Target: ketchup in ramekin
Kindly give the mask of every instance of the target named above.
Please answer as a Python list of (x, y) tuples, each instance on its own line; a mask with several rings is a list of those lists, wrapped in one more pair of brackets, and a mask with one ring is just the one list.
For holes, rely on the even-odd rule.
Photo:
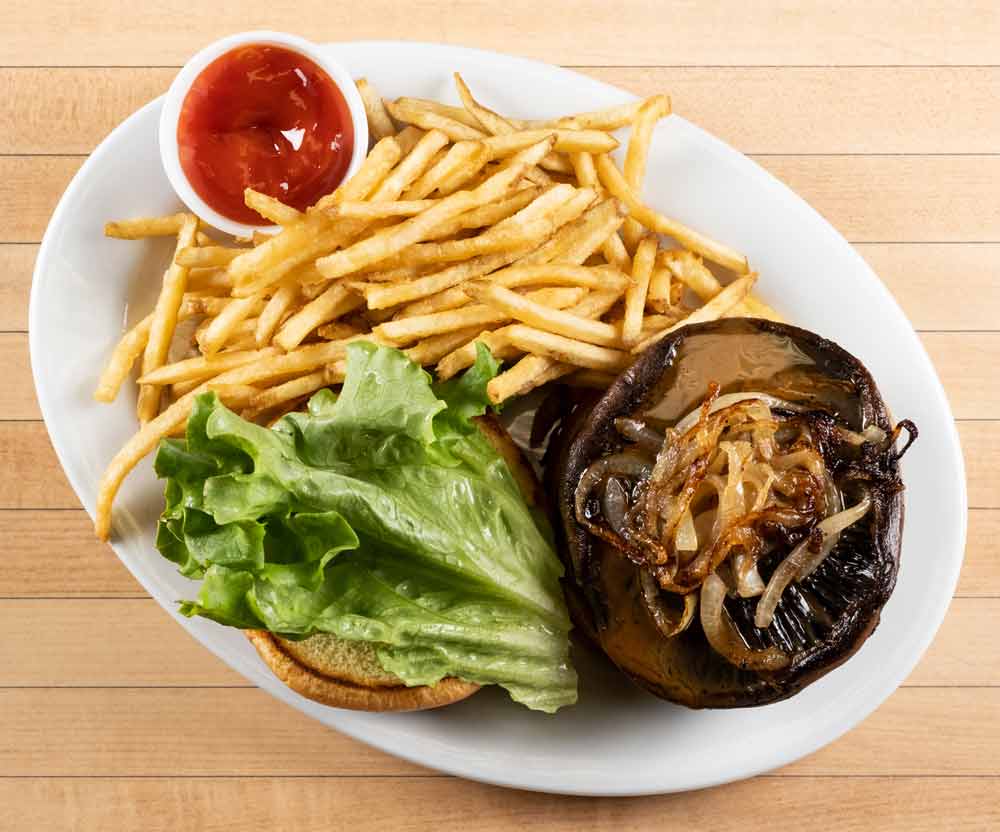
[(250, 225), (259, 224), (262, 218), (244, 204), (244, 190), (249, 187), (303, 210), (334, 189), (344, 179), (352, 160), (355, 132), (348, 104), (331, 76), (305, 55), (276, 45), (251, 43), (234, 48), (214, 60), (195, 78), (181, 105), (176, 133), (179, 162), (186, 178), (203, 201), (224, 217)]

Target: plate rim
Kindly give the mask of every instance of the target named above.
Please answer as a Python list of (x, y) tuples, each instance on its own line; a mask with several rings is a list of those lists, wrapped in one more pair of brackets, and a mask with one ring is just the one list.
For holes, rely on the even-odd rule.
[[(934, 626), (927, 628), (905, 671), (884, 680), (873, 697), (825, 732), (807, 735), (809, 739), (762, 762), (692, 783), (665, 784), (636, 788), (609, 783), (598, 789), (566, 783), (531, 784), (476, 760), (463, 767), (454, 754), (437, 751), (421, 753), (405, 739), (395, 745), (389, 737), (367, 735), (363, 725), (341, 724), (337, 708), (327, 723), (309, 712), (310, 700), (303, 700), (275, 679), (264, 685), (247, 680), (325, 726), (399, 758), (438, 771), (489, 784), (531, 791), (568, 795), (633, 796), (674, 793), (726, 784), (771, 771), (816, 752), (861, 724), (895, 692), (925, 654), (940, 628), (954, 595), (963, 561), (967, 536), (968, 506), (966, 473), (960, 438), (951, 407), (932, 361), (911, 322), (884, 283), (843, 234), (791, 188), (764, 169), (756, 161), (714, 135), (679, 116), (672, 115), (685, 129), (696, 131), (699, 139), (707, 142), (714, 154), (737, 154), (752, 172), (759, 186), (782, 192), (784, 198), (792, 197), (795, 210), (834, 233), (845, 244), (856, 267), (895, 309), (914, 334), (914, 344), (921, 352), (936, 382), (933, 391), (936, 402), (949, 415), (947, 440), (957, 466), (958, 483), (954, 494), (959, 522), (954, 535), (958, 556), (952, 559), (950, 574), (943, 585), (948, 591), (934, 596), (934, 609), (924, 610), (925, 618), (934, 621)], [(50, 270), (55, 246), (55, 229), (65, 224), (64, 216), (91, 172), (111, 151), (111, 140), (163, 101), (161, 95), (136, 110), (110, 131), (84, 162), (62, 194), (48, 222), (35, 260), (29, 297), (28, 340), (33, 381), (44, 424), (61, 467), (89, 517), (93, 517), (92, 501), (84, 498), (80, 476), (67, 465), (67, 447), (49, 429), (51, 412), (54, 408), (45, 379), (41, 377), (35, 355), (40, 350), (38, 320), (41, 275)], [(340, 42), (324, 42), (320, 46), (334, 50), (410, 49), (449, 53), (457, 60), (515, 63), (529, 71), (557, 75), (570, 82), (586, 81), (624, 98), (637, 98), (623, 89), (562, 66), (500, 52), (457, 45), (418, 41), (376, 39)], [(218, 650), (196, 637), (167, 602), (151, 592), (153, 599), (206, 649), (244, 677), (244, 673), (222, 648)], [(117, 558), (141, 582), (126, 558), (111, 544)]]

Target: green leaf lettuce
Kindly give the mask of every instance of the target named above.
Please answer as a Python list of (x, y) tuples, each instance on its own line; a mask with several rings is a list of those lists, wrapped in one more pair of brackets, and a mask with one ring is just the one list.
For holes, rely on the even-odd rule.
[(311, 398), (307, 412), (289, 414), (270, 429), (244, 421), (208, 393), (197, 399), (184, 440), (163, 440), (156, 458), (156, 473), (166, 480), (166, 505), (158, 526), (157, 548), (188, 577), (202, 580), (197, 600), (182, 603), (181, 611), (237, 627), (265, 629), (292, 639), (322, 633), (374, 643), (381, 665), (410, 685), (433, 684), (447, 675), (504, 687), (516, 701), (548, 713), (576, 700), (576, 678), (568, 653), (569, 622), (559, 585), (562, 570), (544, 522), (527, 505), (507, 465), (471, 420), (487, 407), (486, 387), (498, 365), (483, 347), (474, 366), (459, 378), (433, 387), (426, 373), (397, 350), (357, 342), (349, 347), (346, 379), (339, 397), (324, 389)]

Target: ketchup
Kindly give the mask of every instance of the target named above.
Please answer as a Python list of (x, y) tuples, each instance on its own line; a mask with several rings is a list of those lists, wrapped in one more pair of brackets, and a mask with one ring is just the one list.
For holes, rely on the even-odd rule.
[(233, 220), (256, 226), (265, 221), (244, 203), (244, 189), (250, 187), (301, 210), (335, 189), (344, 178), (353, 153), (353, 125), (347, 103), (329, 75), (309, 59), (291, 50), (269, 45), (247, 45), (220, 56), (196, 78), (181, 107), (177, 133), (181, 166), (195, 191), (215, 210)]

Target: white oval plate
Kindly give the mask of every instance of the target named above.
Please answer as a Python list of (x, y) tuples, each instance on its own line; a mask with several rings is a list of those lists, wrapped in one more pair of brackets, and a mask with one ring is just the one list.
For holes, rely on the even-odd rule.
[[(882, 283), (846, 241), (807, 204), (750, 160), (681, 118), (674, 115), (658, 128), (649, 160), (646, 197), (657, 207), (747, 253), (760, 274), (759, 293), (797, 324), (824, 334), (853, 352), (871, 369), (895, 415), (915, 420), (922, 435), (905, 460), (907, 514), (900, 579), (877, 631), (849, 662), (786, 702), (752, 709), (695, 712), (666, 703), (638, 690), (604, 662), (579, 649), (580, 702), (550, 718), (515, 705), (494, 688), (440, 711), (401, 715), (357, 713), (328, 708), (297, 696), (272, 676), (239, 631), (176, 615), (174, 603), (195, 591), (153, 547), (153, 533), (163, 497), (147, 460), (129, 479), (117, 500), (114, 550), (139, 581), (194, 637), (247, 679), (320, 722), (382, 749), (426, 766), (474, 779), (527, 789), (593, 795), (623, 795), (687, 790), (744, 778), (791, 762), (822, 747), (856, 725), (882, 703), (907, 676), (932, 640), (952, 596), (963, 554), (966, 516), (965, 480), (956, 429), (940, 383), (914, 331)], [(39, 401), (57, 454), (84, 507), (92, 513), (99, 476), (109, 459), (135, 429), (134, 389), (125, 389), (113, 406), (95, 404), (90, 393), (124, 322), (151, 308), (159, 273), (169, 258), (172, 241), (127, 243), (103, 238), (102, 225), (107, 219), (168, 212), (180, 208), (161, 168), (156, 140), (160, 101), (154, 101), (125, 121), (95, 151), (67, 189), (48, 227), (36, 265), (29, 312), (31, 357)], [(622, 91), (561, 68), (481, 51), (424, 44), (372, 42), (329, 47), (356, 77), (367, 76), (386, 94), (453, 100), (451, 73), (458, 69), (485, 103), (514, 116), (538, 118), (621, 103), (632, 97)]]

